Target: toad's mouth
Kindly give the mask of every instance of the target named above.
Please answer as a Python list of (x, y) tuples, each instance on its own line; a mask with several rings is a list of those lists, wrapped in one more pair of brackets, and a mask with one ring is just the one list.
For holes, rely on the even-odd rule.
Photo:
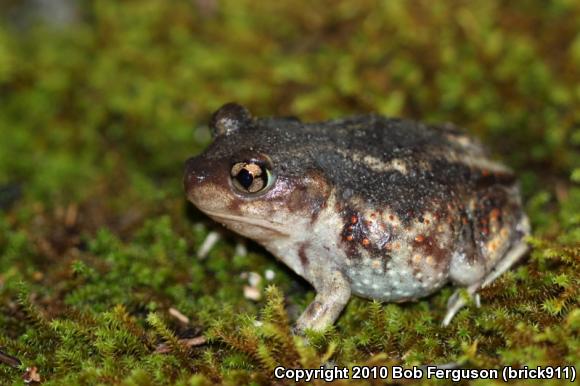
[(286, 230), (284, 224), (277, 222), (260, 218), (246, 217), (229, 214), (210, 211), (204, 211), (207, 215), (217, 220), (218, 221), (223, 220), (227, 225), (232, 224), (244, 224), (252, 226), (266, 230), (274, 233), (278, 236), (284, 237), (288, 237), (290, 236)]

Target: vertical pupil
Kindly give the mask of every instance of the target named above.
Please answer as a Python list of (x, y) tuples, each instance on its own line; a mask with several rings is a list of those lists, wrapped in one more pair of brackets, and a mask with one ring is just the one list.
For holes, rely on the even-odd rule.
[(253, 179), (254, 179), (252, 175), (248, 170), (244, 169), (243, 169), (237, 174), (236, 178), (241, 185), (245, 188), (247, 189), (252, 185)]

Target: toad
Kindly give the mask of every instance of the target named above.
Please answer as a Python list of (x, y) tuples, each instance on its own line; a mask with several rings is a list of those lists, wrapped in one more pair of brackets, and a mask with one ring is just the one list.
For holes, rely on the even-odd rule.
[(275, 117), (255, 118), (241, 105), (228, 103), (214, 113), (210, 125), (214, 141), (203, 154), (186, 161), (184, 184), (188, 199), (205, 214), (233, 231), (256, 241), (313, 286), (317, 295), (296, 322), (297, 333), (309, 329), (320, 330), (334, 323), (352, 295), (387, 302), (413, 301), (431, 294), (450, 282), (459, 289), (450, 297), (443, 325), (447, 325), (467, 301), (461, 294), (461, 288), (478, 303), (478, 290), (488, 285), (525, 255), (528, 248), (524, 240), (530, 231), (529, 222), (523, 210), (517, 180), (509, 168), (493, 160), (482, 144), (451, 124), (430, 125), (406, 119), (389, 118), (378, 115), (362, 115), (321, 122), (304, 123), (295, 118)]

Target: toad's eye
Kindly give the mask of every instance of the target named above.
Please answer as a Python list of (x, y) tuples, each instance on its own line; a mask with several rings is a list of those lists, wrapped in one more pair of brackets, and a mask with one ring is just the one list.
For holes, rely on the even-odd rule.
[(270, 186), (273, 179), (270, 171), (260, 163), (252, 161), (248, 162), (239, 162), (233, 165), (230, 173), (234, 187), (242, 193), (258, 193), (265, 190)]

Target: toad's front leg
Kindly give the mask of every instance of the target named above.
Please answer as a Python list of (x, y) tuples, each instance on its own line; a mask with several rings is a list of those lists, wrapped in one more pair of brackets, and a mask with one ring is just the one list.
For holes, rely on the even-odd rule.
[(335, 270), (324, 276), (323, 280), (313, 284), (317, 293), (315, 299), (306, 309), (297, 321), (295, 328), (296, 333), (300, 333), (307, 329), (310, 329), (319, 331), (334, 323), (344, 308), (350, 298), (351, 292), (350, 283), (344, 275), (339, 271)]

